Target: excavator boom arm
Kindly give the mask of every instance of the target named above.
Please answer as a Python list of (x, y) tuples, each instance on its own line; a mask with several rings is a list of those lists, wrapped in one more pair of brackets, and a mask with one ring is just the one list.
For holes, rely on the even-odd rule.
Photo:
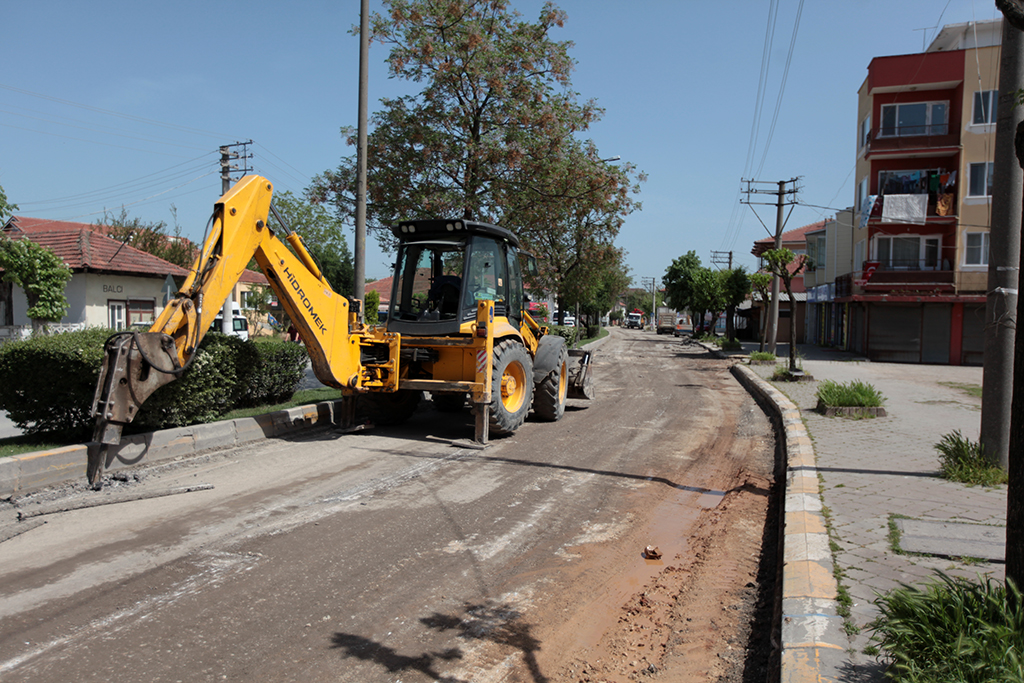
[[(397, 339), (386, 338), (386, 333), (368, 335), (351, 313), (349, 299), (332, 291), (296, 233), (286, 237), (294, 253), (267, 226), (273, 188), (270, 182), (259, 176), (245, 176), (216, 203), (209, 232), (187, 279), (172, 301), (158, 315), (148, 333), (124, 332), (113, 335), (107, 342), (92, 411), (96, 424), (93, 441), (105, 444), (119, 444), (122, 427), (132, 421), (141, 405), (155, 390), (177, 378), (195, 357), (202, 339), (251, 259), (255, 258), (306, 345), (317, 376), (323, 383), (355, 390), (367, 384), (397, 388)], [(376, 375), (366, 375), (360, 363), (361, 344), (382, 343), (394, 349), (393, 374), (377, 369)]]

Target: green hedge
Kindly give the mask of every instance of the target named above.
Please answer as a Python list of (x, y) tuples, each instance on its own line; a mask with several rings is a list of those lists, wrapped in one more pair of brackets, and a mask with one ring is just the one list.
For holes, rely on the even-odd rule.
[(13, 422), (30, 435), (50, 433), (59, 439), (78, 439), (88, 434), (89, 414), (103, 354), (103, 344), (111, 333), (106, 329), (91, 329), (0, 344), (0, 409), (6, 411)]
[(567, 345), (571, 348), (575, 342), (577, 338), (579, 328), (555, 325), (549, 326), (548, 333), (560, 336), (566, 340)]
[[(192, 364), (181, 378), (157, 390), (143, 406), (127, 432), (137, 432), (212, 421), (235, 408), (281, 402), (291, 397), (303, 376), (307, 356), (304, 345), (269, 339), (243, 341), (234, 336), (210, 333), (205, 336)], [(103, 345), (112, 332), (106, 329), (92, 329), (0, 344), (0, 409), (7, 411), (12, 421), (30, 435), (44, 434), (60, 440), (83, 440), (91, 437), (92, 421), (89, 415), (103, 356)]]

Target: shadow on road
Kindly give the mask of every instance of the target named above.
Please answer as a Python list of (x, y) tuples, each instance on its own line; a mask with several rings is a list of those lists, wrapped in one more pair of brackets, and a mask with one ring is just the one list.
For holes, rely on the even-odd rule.
[[(440, 633), (451, 631), (460, 639), (490, 642), (520, 651), (534, 683), (548, 683), (549, 679), (541, 673), (536, 658), (536, 653), (540, 648), (540, 641), (532, 635), (533, 626), (522, 621), (522, 612), (507, 603), (467, 604), (463, 608), (461, 615), (445, 614), (436, 612), (419, 620), (426, 627)], [(441, 674), (435, 667), (442, 662), (461, 660), (464, 656), (460, 648), (450, 648), (437, 652), (429, 652), (414, 656), (401, 655), (395, 649), (361, 636), (339, 632), (332, 635), (332, 648), (343, 649), (346, 656), (377, 663), (391, 673), (418, 671), (437, 681), (448, 683), (469, 683), (458, 678)]]

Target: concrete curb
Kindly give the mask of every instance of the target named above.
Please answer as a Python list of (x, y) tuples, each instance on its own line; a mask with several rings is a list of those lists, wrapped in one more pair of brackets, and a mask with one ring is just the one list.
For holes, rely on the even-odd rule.
[[(106, 468), (111, 471), (135, 465), (145, 459), (148, 464), (185, 456), (206, 450), (228, 448), (263, 439), (292, 434), (309, 428), (333, 425), (336, 407), (341, 401), (327, 401), (321, 403), (299, 406), (258, 416), (175, 428), (125, 437), (120, 445), (109, 448)], [(87, 457), (86, 445), (73, 445), (56, 449), (29, 453), (0, 459), (0, 495), (9, 495), (85, 477)]]
[(832, 571), (833, 563), (819, 489), (814, 450), (798, 409), (786, 396), (743, 365), (732, 365), (732, 371), (740, 383), (752, 394), (761, 398), (778, 418), (785, 434), (786, 484), (784, 499), (782, 584), (781, 665), (780, 682), (787, 683), (838, 681), (849, 645), (838, 610), (838, 586)]

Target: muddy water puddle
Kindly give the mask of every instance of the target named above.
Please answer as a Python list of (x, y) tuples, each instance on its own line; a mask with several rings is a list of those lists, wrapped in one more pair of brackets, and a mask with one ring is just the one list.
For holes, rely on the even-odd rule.
[[(690, 550), (688, 540), (704, 512), (717, 506), (726, 497), (724, 492), (703, 490), (699, 492), (680, 490), (676, 495), (661, 502), (655, 509), (645, 530), (638, 538), (647, 540), (635, 548), (636, 561), (630, 564), (619, 574), (609, 581), (587, 610), (588, 619), (577, 632), (573, 648), (591, 648), (596, 646), (610, 625), (618, 621), (622, 605), (656, 578), (668, 566), (689, 564)], [(661, 559), (646, 559), (645, 549), (648, 545), (656, 547), (661, 554)]]

